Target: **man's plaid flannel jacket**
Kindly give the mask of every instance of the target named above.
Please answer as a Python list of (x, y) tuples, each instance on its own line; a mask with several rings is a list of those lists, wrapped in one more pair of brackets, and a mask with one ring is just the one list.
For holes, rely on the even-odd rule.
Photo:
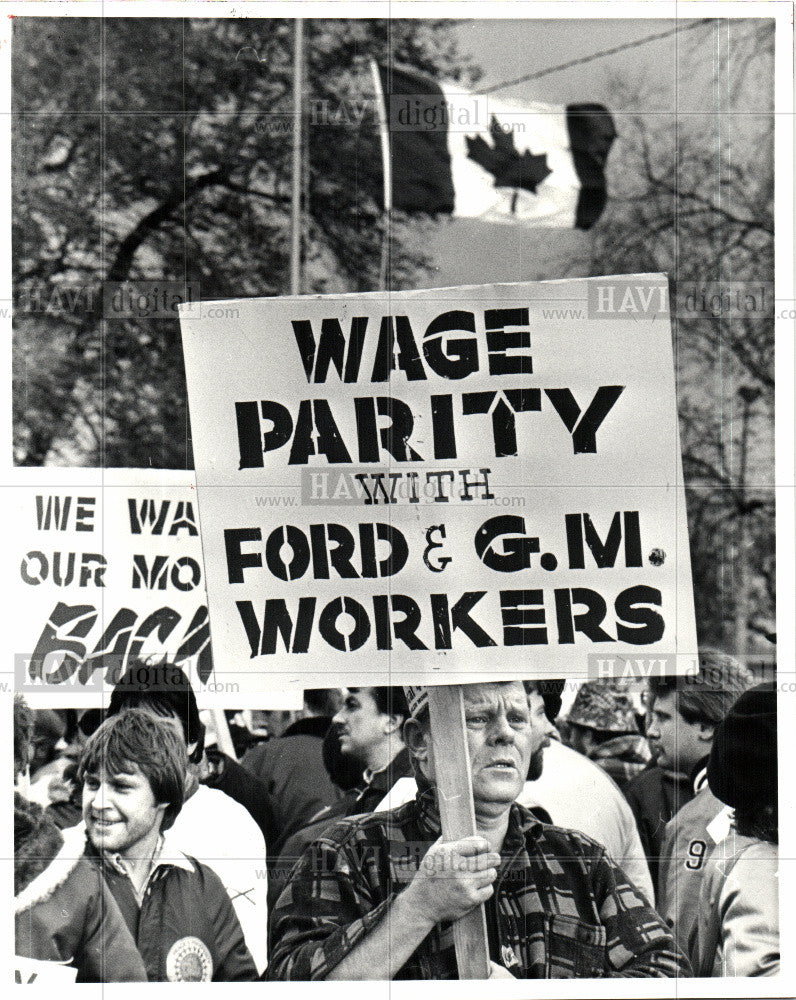
[[(486, 905), (492, 959), (520, 978), (675, 977), (692, 974), (667, 927), (595, 841), (578, 833), (538, 822), (526, 809), (515, 803), (512, 808), (494, 895)], [(290, 981), (322, 980), (381, 920), (390, 920), (390, 907), (397, 894), (412, 879), (431, 843), (439, 837), (440, 824), (433, 787), (419, 791), (417, 799), (389, 812), (357, 816), (342, 821), (306, 849), (273, 911), (268, 979)], [(396, 976), (401, 979), (456, 979), (457, 971), (451, 924), (437, 924)], [(374, 968), (372, 979), (385, 978)]]

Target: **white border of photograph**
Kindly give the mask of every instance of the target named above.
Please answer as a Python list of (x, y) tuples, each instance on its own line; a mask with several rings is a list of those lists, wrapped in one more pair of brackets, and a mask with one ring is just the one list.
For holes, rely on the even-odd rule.
[[(796, 755), (796, 726), (790, 725), (796, 706), (796, 653), (793, 610), (796, 602), (794, 571), (794, 364), (793, 157), (792, 1), (705, 2), (679, 3), (562, 0), (544, 3), (516, 2), (399, 2), (307, 2), (296, 0), (228, 3), (187, 0), (108, 2), (32, 2), (1, 0), (0, 9), (0, 105), (9, 130), (12, 16), (111, 17), (213, 17), (416, 18), (447, 17), (503, 19), (548, 18), (560, 19), (635, 18), (654, 20), (658, 18), (772, 17), (776, 19), (776, 299), (782, 314), (776, 323), (776, 479), (777, 501), (777, 649), (780, 708), (779, 757), (784, 795), (780, 797), (780, 877), (782, 973), (773, 979), (549, 981), (536, 988), (525, 982), (491, 981), (488, 996), (522, 999), (534, 994), (552, 998), (591, 997), (767, 997), (792, 995), (796, 986), (796, 956), (790, 945), (796, 937), (796, 804), (786, 790)], [(11, 464), (11, 352), (10, 144), (8, 131), (0, 149), (3, 237), (0, 241), (0, 320), (3, 328), (0, 391), (3, 407), (0, 423), (0, 523), (8, 524), (3, 505), (19, 480)], [(486, 994), (483, 982), (412, 982), (405, 983), (311, 984), (271, 983), (249, 987), (279, 997), (312, 995), (349, 1000), (452, 997), (479, 1000)], [(11, 795), (0, 807), (4, 885), (11, 886)], [(10, 912), (3, 907), (0, 919), (0, 945), (4, 966), (14, 953)], [(0, 726), (0, 759), (11, 760), (11, 726)], [(118, 995), (114, 983), (79, 989), (78, 995)], [(0, 687), (0, 711), (10, 720), (12, 694), (8, 684)], [(548, 61), (540, 54), (540, 69)]]

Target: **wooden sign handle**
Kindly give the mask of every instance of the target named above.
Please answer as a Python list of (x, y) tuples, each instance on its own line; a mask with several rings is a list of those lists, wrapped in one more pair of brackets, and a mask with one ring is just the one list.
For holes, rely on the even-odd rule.
[[(428, 687), (431, 730), (434, 748), (434, 764), (443, 836), (444, 842), (457, 840), (476, 834), (475, 816), (464, 714), (462, 685), (444, 685)], [(490, 969), (485, 911), (483, 905), (479, 905), (453, 924), (455, 948), (460, 979), (488, 979)]]
[(220, 708), (212, 708), (211, 712), (214, 722), (216, 732), (218, 748), (228, 756), (237, 761), (237, 757), (224, 711)]

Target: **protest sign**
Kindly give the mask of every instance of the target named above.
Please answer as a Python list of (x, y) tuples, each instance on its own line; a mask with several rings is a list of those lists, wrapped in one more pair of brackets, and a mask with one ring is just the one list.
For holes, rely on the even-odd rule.
[[(14, 575), (14, 614), (9, 618), (13, 639), (15, 686), (37, 708), (47, 704), (59, 707), (100, 705), (132, 660), (168, 658), (188, 673), (201, 706), (240, 705), (234, 676), (219, 682), (213, 668), (195, 487), (190, 473), (137, 470), (19, 470), (12, 496), (10, 542)], [(270, 707), (300, 707), (301, 694), (287, 693), (281, 704), (273, 693), (268, 700)]]
[(15, 956), (14, 963), (14, 983), (22, 985), (35, 984), (39, 986), (48, 986), (56, 988), (75, 983), (78, 970), (73, 966), (53, 961), (44, 961), (22, 956)]
[(181, 315), (211, 621), (218, 672), (236, 671), (251, 691), (303, 678), (335, 683), (465, 682), (475, 679), (612, 673), (629, 660), (636, 672), (673, 672), (696, 648), (666, 281), (660, 274), (473, 287), (389, 294), (236, 300), (233, 321)]

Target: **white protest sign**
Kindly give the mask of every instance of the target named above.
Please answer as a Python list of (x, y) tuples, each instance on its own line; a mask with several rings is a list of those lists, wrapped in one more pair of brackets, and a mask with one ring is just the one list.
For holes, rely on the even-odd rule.
[[(201, 706), (241, 706), (240, 691), (229, 672), (221, 683), (213, 669), (195, 486), (191, 473), (132, 470), (48, 469), (18, 470), (9, 499), (13, 529), (9, 534), (10, 561), (14, 569), (14, 613), (10, 616), (15, 686), (36, 706), (81, 707), (101, 705), (130, 661), (166, 658), (180, 666), (189, 676)], [(276, 695), (269, 695), (269, 707), (301, 707), (301, 692), (290, 692), (281, 703)]]
[(15, 956), (14, 963), (14, 981), (18, 984), (34, 984), (41, 986), (62, 987), (76, 982), (77, 967), (54, 961), (46, 961), (20, 956)]
[(697, 652), (665, 276), (642, 275), (617, 278), (471, 287), (406, 293), (235, 300), (235, 320), (181, 317), (216, 668), (222, 675), (248, 661), (252, 689), (302, 678), (318, 683), (466, 682), (485, 678), (591, 675), (629, 658), (657, 672)]

